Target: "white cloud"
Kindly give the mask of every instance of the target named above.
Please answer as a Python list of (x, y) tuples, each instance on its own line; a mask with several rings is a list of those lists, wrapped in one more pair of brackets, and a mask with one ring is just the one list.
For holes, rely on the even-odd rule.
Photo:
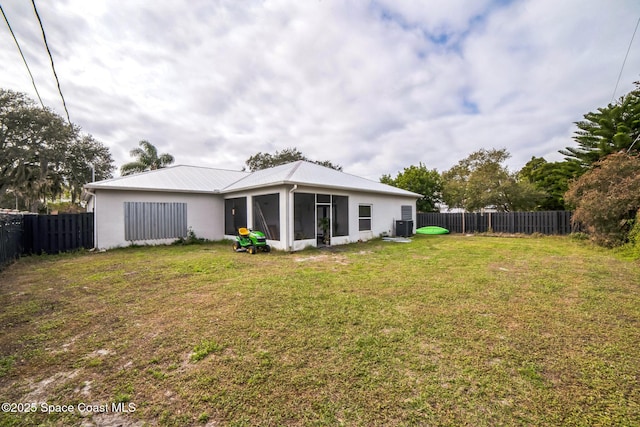
[[(374, 179), (419, 162), (444, 171), (477, 148), (506, 148), (513, 154), (509, 167), (516, 170), (533, 156), (558, 157), (557, 150), (572, 144), (573, 123), (585, 113), (609, 102), (640, 8), (636, 1), (593, 2), (536, 0), (524, 1), (353, 1), (208, 1), (172, 2), (161, 0), (120, 2), (70, 0), (38, 3), (72, 120), (111, 148), (118, 165), (130, 160), (127, 152), (145, 138), (181, 163), (240, 169), (249, 155), (296, 147), (309, 157), (341, 164), (345, 171)], [(31, 6), (28, 2), (9, 0), (2, 4), (25, 51), (46, 104), (63, 114), (62, 107)], [(0, 87), (25, 92), (36, 98), (26, 71), (5, 28), (0, 33), (0, 61), (6, 65), (0, 77)], [(634, 41), (617, 96), (629, 91), (640, 67), (640, 40)]]

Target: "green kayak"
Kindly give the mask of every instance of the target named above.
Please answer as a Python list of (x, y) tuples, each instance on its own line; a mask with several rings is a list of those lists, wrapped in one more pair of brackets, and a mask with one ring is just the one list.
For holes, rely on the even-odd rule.
[(427, 226), (425, 227), (417, 228), (416, 233), (420, 234), (435, 235), (448, 234), (449, 230), (446, 229), (438, 226)]

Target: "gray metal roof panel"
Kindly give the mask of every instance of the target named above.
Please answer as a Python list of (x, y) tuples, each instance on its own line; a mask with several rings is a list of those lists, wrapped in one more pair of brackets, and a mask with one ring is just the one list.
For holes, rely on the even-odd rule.
[(247, 172), (181, 165), (161, 169), (85, 184), (86, 189), (108, 189), (131, 190), (164, 191), (193, 192), (215, 193), (219, 192), (225, 187), (249, 174)]
[(294, 184), (335, 188), (341, 189), (381, 193), (420, 198), (422, 195), (336, 170), (313, 163), (304, 161), (297, 161), (292, 163), (254, 172), (226, 187), (222, 192), (226, 193), (280, 184)]
[(180, 165), (87, 184), (83, 188), (90, 190), (110, 189), (114, 190), (163, 191), (210, 193), (227, 193), (285, 184), (295, 184), (355, 191), (362, 191), (420, 198), (419, 194), (339, 171), (306, 161), (299, 161), (267, 169), (256, 171), (252, 173), (219, 169)]

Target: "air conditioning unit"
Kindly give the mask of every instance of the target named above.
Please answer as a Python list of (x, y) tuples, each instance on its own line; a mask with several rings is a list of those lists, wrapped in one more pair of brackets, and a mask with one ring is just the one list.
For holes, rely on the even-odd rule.
[(395, 232), (396, 236), (409, 237), (413, 236), (413, 221), (411, 220), (397, 220), (396, 223)]

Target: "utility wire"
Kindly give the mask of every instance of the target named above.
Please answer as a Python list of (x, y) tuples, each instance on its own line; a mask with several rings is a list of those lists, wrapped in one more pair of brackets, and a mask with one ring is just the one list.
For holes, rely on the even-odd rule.
[(61, 89), (59, 80), (56, 72), (53, 58), (47, 42), (45, 31), (43, 27), (43, 24), (36, 7), (35, 0), (31, 0), (33, 5), (34, 11), (39, 23), (41, 29), (44, 42), (47, 51), (49, 56), (53, 72), (57, 85), (59, 93), (62, 99), (64, 109), (68, 120), (71, 126), (71, 122), (65, 100)]
[(4, 18), (8, 28), (13, 38), (21, 56), (24, 63), (27, 69), (37, 96), (43, 109), (45, 108), (37, 87), (32, 73), (21, 48), (15, 34), (3, 9), (0, 3), (0, 10)]
[(631, 47), (636, 33), (639, 25), (640, 25), (640, 17), (637, 22), (628, 47), (622, 66), (615, 86), (612, 96), (611, 102), (613, 103), (618, 86), (625, 66)]

